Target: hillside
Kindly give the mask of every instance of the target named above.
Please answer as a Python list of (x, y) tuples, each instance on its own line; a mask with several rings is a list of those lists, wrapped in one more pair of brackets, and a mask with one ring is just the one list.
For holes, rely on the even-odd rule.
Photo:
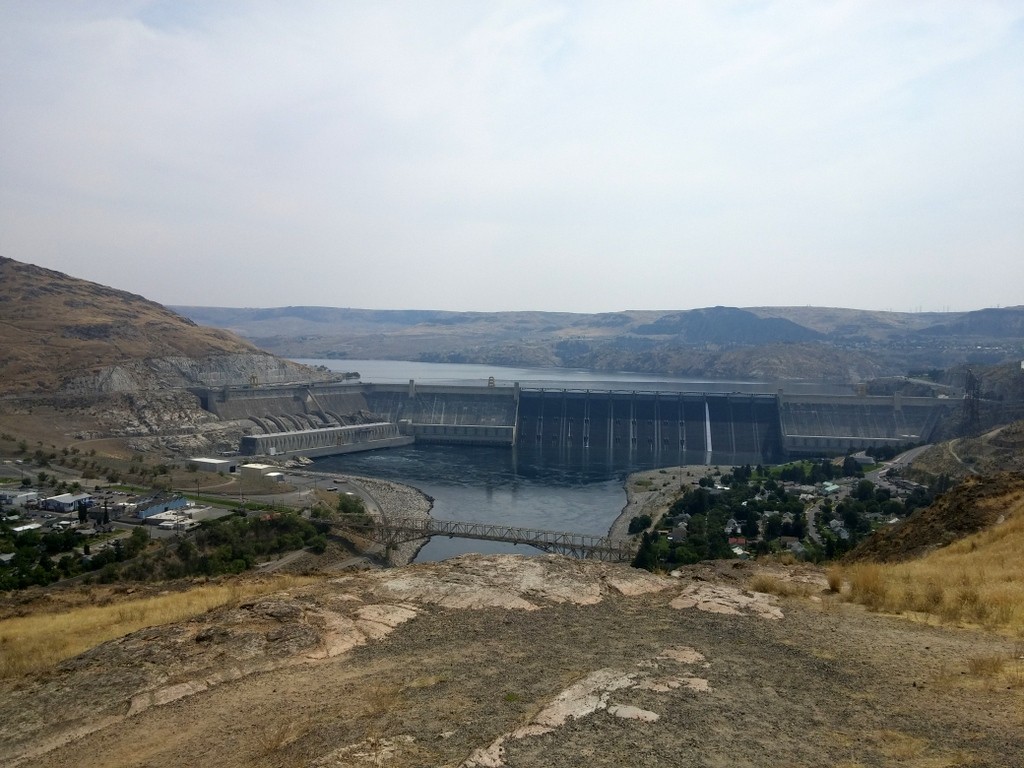
[(798, 379), (849, 383), (966, 363), (991, 364), (1024, 357), (1024, 335), (1020, 331), (1024, 307), (961, 313), (900, 313), (814, 307), (714, 307), (681, 311), (638, 310), (595, 314), (547, 312), (449, 312), (300, 307), (249, 309), (183, 306), (175, 309), (198, 322), (230, 330), (275, 353), (294, 358), (399, 359), (430, 362), (462, 362), (516, 366), (554, 366), (697, 377), (786, 380)]
[(200, 325), (142, 297), (0, 256), (0, 368), (4, 373), (0, 386), (0, 393), (75, 391), (133, 391), (154, 386), (180, 386), (199, 383), (247, 383), (250, 375), (288, 378), (306, 370), (271, 356), (229, 332)]
[(929, 481), (944, 475), (954, 479), (968, 478), (977, 475), (990, 475), (1002, 472), (1024, 473), (1024, 421), (1019, 420), (990, 430), (976, 437), (956, 439), (934, 445), (915, 459), (911, 473), (912, 477), (925, 481)]
[(1015, 503), (1024, 497), (1024, 477), (1012, 472), (998, 475), (971, 475), (929, 506), (915, 511), (911, 516), (897, 525), (884, 527), (865, 539), (845, 557), (846, 561), (896, 562), (916, 558), (995, 525), (1004, 519)]
[[(448, 766), (452, 768), (790, 765), (1016, 766), (1024, 748), (1020, 686), (988, 685), (974, 662), (1006, 653), (1007, 643), (999, 637), (870, 614), (823, 596), (821, 574), (738, 563), (705, 564), (662, 577), (614, 565), (556, 557), (464, 556), (453, 561), (339, 576), (274, 594), (239, 598), (186, 620), (147, 628), (95, 647), (46, 673), (0, 681), (0, 761), (13, 768), (142, 765), (158, 768), (202, 763), (227, 768), (274, 766)], [(748, 588), (755, 578), (783, 580), (813, 596), (781, 600)], [(133, 615), (136, 597), (106, 594), (118, 614)], [(73, 627), (85, 614), (69, 607), (62, 626)]]

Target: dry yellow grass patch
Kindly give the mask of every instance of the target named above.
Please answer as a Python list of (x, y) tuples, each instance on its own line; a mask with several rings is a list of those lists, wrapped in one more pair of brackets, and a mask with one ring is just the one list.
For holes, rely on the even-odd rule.
[(765, 573), (761, 573), (752, 577), (748, 585), (749, 589), (754, 592), (771, 594), (783, 597), (802, 596), (807, 596), (810, 591), (808, 585), (792, 581)]
[(208, 584), (184, 591), (131, 599), (108, 605), (78, 606), (59, 613), (42, 612), (0, 620), (0, 678), (13, 677), (46, 669), (102, 643), (144, 628), (183, 620), (239, 600), (301, 586), (317, 580), (312, 577), (278, 575), (260, 580), (235, 580), (221, 584)]
[(873, 742), (876, 748), (891, 764), (905, 766), (909, 768), (952, 768), (975, 765), (975, 760), (968, 752), (961, 750), (950, 753), (933, 753), (927, 740), (904, 732), (893, 730), (882, 730), (868, 735), (868, 739)]
[(952, 623), (965, 623), (1024, 634), (1024, 559), (1020, 554), (1024, 547), (1024, 499), (1015, 497), (1007, 502), (1004, 522), (915, 560), (896, 564), (856, 563), (828, 576), (830, 585), (848, 582), (848, 598), (873, 610), (897, 613), (920, 614)]
[(843, 584), (843, 573), (841, 569), (836, 567), (830, 567), (826, 573), (826, 577), (829, 590), (834, 593), (838, 593), (841, 592)]
[(902, 761), (910, 760), (921, 756), (927, 747), (927, 742), (923, 739), (896, 730), (885, 730), (877, 734), (877, 742), (880, 749), (886, 757)]

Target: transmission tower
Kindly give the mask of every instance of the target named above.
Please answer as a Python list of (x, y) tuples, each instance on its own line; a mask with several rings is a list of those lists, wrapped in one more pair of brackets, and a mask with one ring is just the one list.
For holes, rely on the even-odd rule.
[(969, 436), (977, 433), (980, 426), (980, 417), (979, 406), (981, 381), (969, 368), (966, 375), (964, 400), (960, 432), (961, 436)]

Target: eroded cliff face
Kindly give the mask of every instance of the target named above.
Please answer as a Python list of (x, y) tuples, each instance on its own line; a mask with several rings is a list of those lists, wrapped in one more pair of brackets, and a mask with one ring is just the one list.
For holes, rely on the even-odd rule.
[(146, 391), (156, 389), (177, 389), (191, 387), (245, 386), (254, 382), (261, 386), (300, 381), (329, 380), (331, 374), (263, 353), (242, 353), (215, 355), (198, 358), (177, 356), (137, 360), (99, 368), (94, 371), (85, 373), (79, 372), (62, 379), (60, 388), (62, 392), (74, 394), (102, 394)]

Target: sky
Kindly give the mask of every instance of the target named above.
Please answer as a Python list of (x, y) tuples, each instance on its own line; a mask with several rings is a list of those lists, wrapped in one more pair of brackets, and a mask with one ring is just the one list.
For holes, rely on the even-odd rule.
[(256, 307), (307, 305), (388, 309), (605, 311), (733, 306), (817, 305), (900, 311), (956, 311), (1024, 303), (1024, 3), (951, 0), (576, 2), (220, 0), (115, 1), (0, 0), (0, 254), (177, 305)]

